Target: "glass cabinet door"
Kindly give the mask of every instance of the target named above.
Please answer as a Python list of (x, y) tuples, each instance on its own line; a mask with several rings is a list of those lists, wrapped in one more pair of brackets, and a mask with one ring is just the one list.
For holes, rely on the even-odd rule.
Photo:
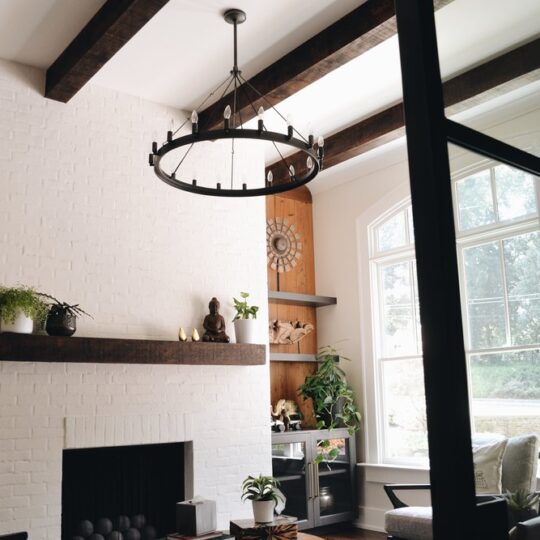
[(354, 506), (352, 484), (350, 446), (350, 439), (346, 437), (334, 437), (329, 439), (317, 438), (316, 455), (314, 459), (315, 469), (315, 494), (318, 501), (318, 517), (321, 524), (332, 520), (323, 518), (353, 512)]
[(299, 524), (299, 528), (302, 528), (302, 522), (308, 523), (311, 517), (311, 509), (310, 505), (311, 501), (308, 496), (308, 480), (306, 477), (306, 472), (309, 468), (306, 457), (307, 449), (305, 441), (298, 442), (280, 441), (274, 441), (272, 445), (272, 459), (273, 475), (280, 483), (279, 487), (286, 498), (286, 505), (283, 514), (297, 517)]

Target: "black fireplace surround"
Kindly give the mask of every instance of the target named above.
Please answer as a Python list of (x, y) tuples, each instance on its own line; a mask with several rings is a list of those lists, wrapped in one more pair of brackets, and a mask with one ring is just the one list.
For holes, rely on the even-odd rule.
[[(184, 500), (184, 443), (159, 444), (64, 450), (63, 455), (62, 499), (62, 540), (70, 540), (77, 536), (81, 521), (87, 520), (95, 524), (102, 518), (109, 518), (115, 525), (116, 530), (119, 516), (127, 516), (128, 522), (135, 516), (144, 516), (146, 524), (155, 528), (159, 538), (175, 530), (175, 503)], [(126, 537), (125, 530), (122, 537)]]

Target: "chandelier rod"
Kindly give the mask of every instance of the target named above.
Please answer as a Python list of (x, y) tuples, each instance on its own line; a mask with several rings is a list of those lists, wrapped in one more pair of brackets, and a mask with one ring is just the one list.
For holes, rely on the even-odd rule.
[[(274, 106), (266, 97), (266, 96), (262, 94), (247, 80), (242, 76), (240, 71), (239, 76), (240, 80), (244, 82), (248, 86), (258, 95), (262, 98), (269, 107), (281, 117), (281, 119), (287, 122), (287, 118), (284, 117)], [(305, 142), (309, 142), (308, 141), (293, 125), (293, 129)]]
[[(277, 145), (273, 140), (272, 143), (274, 147), (280, 156), (281, 161), (284, 163), (288, 171), (290, 171), (289, 166), (289, 164)], [(249, 98), (249, 96), (246, 89), (244, 85), (240, 85), (240, 90), (243, 90), (247, 98), (249, 103), (255, 114), (256, 116), (258, 113), (253, 103)], [(266, 126), (263, 123), (263, 130), (268, 131)]]

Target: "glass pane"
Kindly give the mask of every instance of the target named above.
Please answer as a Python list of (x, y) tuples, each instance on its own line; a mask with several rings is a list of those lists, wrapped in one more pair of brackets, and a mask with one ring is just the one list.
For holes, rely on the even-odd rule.
[(293, 442), (291, 443), (282, 443), (272, 444), (272, 460), (273, 476), (277, 478), (280, 483), (280, 488), (286, 498), (286, 505), (283, 514), (295, 516), (300, 520), (306, 520), (308, 516), (308, 506), (306, 480), (305, 442)]
[(385, 457), (393, 459), (400, 458), (418, 460), (428, 458), (427, 430), (424, 389), (423, 368), (421, 359), (413, 359), (411, 360), (398, 360), (386, 361), (382, 362), (384, 414)]
[(504, 165), (499, 165), (494, 168), (496, 186), (497, 206), (500, 221), (513, 219), (527, 215), (536, 214), (537, 210), (536, 203), (536, 194), (533, 176), (517, 169)]
[(318, 463), (319, 497), (320, 513), (323, 516), (352, 511), (352, 491), (350, 467), (349, 440), (345, 438), (334, 438), (330, 439), (317, 440), (317, 451), (319, 456), (323, 456), (323, 460)]
[(504, 345), (506, 341), (506, 329), (502, 271), (498, 242), (492, 242), (464, 250), (464, 260), (470, 345), (472, 349), (489, 348)]
[(506, 276), (506, 284), (508, 297), (511, 338), (513, 344), (533, 344), (540, 343), (540, 232), (533, 232), (508, 239), (503, 241), (503, 246)]
[(458, 203), (459, 229), (464, 230), (470, 229), (490, 224), (495, 222), (495, 214), (492, 195), (490, 171), (488, 169), (475, 174), (456, 182), (457, 197)]
[(384, 357), (399, 356), (416, 353), (415, 329), (412, 306), (413, 298), (410, 275), (410, 268), (411, 262), (404, 262), (381, 267), (383, 302), (383, 353)]
[(504, 434), (509, 437), (534, 432), (540, 434), (540, 350), (528, 350), (524, 351), (496, 354), (473, 355), (470, 359), (471, 379), (472, 383), (473, 411), (475, 431), (481, 433), (487, 432)]
[(377, 248), (379, 252), (385, 251), (404, 246), (407, 244), (404, 212), (400, 212), (386, 221), (377, 228)]

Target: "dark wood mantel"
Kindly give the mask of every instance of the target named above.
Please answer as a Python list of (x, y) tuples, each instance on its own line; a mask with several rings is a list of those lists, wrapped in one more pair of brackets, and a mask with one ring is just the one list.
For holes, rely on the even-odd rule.
[(198, 365), (265, 365), (266, 345), (240, 344), (231, 344), (146, 340), (79, 337), (58, 337), (42, 335), (0, 334), (0, 360), (14, 361), (88, 363)]

